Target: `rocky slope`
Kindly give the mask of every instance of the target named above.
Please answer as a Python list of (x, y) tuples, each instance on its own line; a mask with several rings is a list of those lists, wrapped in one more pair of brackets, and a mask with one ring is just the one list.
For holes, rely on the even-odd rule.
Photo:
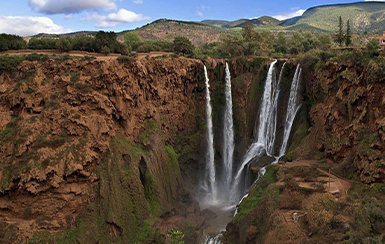
[(300, 59), (304, 74), (302, 82), (304, 99), (302, 108), (297, 116), (290, 140), (289, 152), (280, 164), (269, 168), (265, 176), (250, 189), (249, 195), (239, 206), (238, 213), (227, 227), (224, 236), (224, 243), (381, 243), (385, 241), (385, 210), (384, 206), (385, 196), (385, 167), (384, 154), (385, 144), (383, 119), (385, 115), (383, 94), (384, 82), (385, 59), (381, 57), (368, 59), (357, 54), (325, 58), (310, 53)]
[[(72, 242), (123, 242), (130, 239), (135, 243), (156, 241), (162, 243), (167, 240), (167, 234), (173, 227), (183, 231), (186, 243), (196, 243), (208, 215), (200, 212), (199, 207), (192, 196), (199, 175), (204, 169), (202, 152), (204, 148), (204, 81), (202, 61), (183, 58), (155, 58), (125, 61), (112, 60), (102, 61), (76, 58), (67, 60), (25, 61), (11, 71), (4, 71), (0, 75), (0, 240), (4, 242), (22, 242), (28, 240), (32, 243), (49, 242), (53, 240)], [(257, 111), (253, 102), (260, 95), (268, 60), (262, 59), (240, 59), (231, 61), (233, 84), (235, 124), (237, 137), (237, 157), (242, 157), (252, 135)], [(224, 60), (205, 60), (212, 86), (217, 145), (222, 143), (221, 129), (223, 108)], [(217, 160), (222, 159), (218, 150)]]
[[(180, 214), (186, 217), (185, 225), (198, 225), (202, 219), (188, 191), (183, 188), (177, 154), (173, 146), (178, 144), (195, 148), (199, 138), (200, 122), (199, 111), (203, 98), (202, 65), (200, 61), (180, 58), (136, 61), (121, 63), (114, 61), (104, 62), (75, 59), (59, 63), (49, 60), (42, 63), (24, 61), (15, 72), (2, 72), (0, 76), (0, 203), (0, 240), (7, 242), (21, 242), (33, 237), (37, 240), (53, 238), (84, 242), (131, 240), (145, 241), (159, 216)], [(199, 133), (195, 142), (190, 138), (194, 133)], [(55, 234), (64, 229), (70, 229), (62, 234)]]

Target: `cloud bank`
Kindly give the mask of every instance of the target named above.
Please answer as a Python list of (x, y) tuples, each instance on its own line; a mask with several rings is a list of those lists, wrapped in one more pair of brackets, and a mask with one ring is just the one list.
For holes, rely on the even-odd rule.
[(59, 0), (29, 0), (29, 4), (34, 11), (37, 12), (47, 14), (65, 14), (78, 13), (84, 10), (89, 10), (89, 9), (93, 10), (98, 9), (116, 9), (116, 6), (113, 0)]
[(303, 14), (306, 10), (304, 9), (299, 9), (293, 12), (281, 14), (273, 16), (275, 18), (279, 20), (283, 20), (292, 18), (298, 16), (302, 16)]
[(87, 20), (97, 21), (95, 26), (98, 28), (104, 28), (113, 27), (119, 24), (135, 22), (146, 20), (148, 20), (151, 18), (125, 9), (120, 9), (115, 13), (111, 13), (106, 16), (101, 15), (97, 13), (94, 13), (82, 19)]
[(0, 33), (5, 33), (26, 36), (34, 35), (40, 33), (49, 33), (58, 34), (62, 33), (71, 32), (72, 31), (54, 23), (50, 18), (46, 17), (22, 16), (0, 16)]

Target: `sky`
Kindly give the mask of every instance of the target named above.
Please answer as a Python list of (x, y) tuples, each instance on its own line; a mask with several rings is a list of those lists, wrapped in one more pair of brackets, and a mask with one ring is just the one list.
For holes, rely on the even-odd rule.
[(40, 33), (64, 33), (85, 30), (93, 31), (97, 30), (112, 31), (118, 31), (134, 29), (161, 18), (191, 21), (200, 21), (206, 19), (234, 20), (242, 18), (253, 18), (266, 15), (275, 17), (279, 19), (284, 19), (300, 15), (308, 8), (319, 5), (341, 3), (348, 3), (353, 1), (341, 0), (273, 0), (267, 1), (255, 0), (143, 0), (0, 0), (0, 33), (16, 34), (23, 36), (34, 35)]

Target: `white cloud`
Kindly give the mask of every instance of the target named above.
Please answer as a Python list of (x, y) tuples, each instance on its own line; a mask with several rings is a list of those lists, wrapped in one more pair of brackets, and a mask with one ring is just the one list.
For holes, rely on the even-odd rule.
[(125, 9), (119, 9), (119, 11), (115, 13), (111, 13), (106, 16), (103, 16), (97, 13), (93, 13), (93, 14), (82, 19), (87, 20), (91, 20), (96, 21), (96, 25), (95, 26), (99, 28), (106, 28), (115, 26), (119, 24), (134, 22), (142, 21), (145, 20), (149, 20), (150, 18)]
[(199, 11), (197, 11), (196, 14), (200, 17), (202, 17), (204, 15), (203, 12)]
[(93, 9), (116, 9), (116, 4), (115, 6), (114, 0), (29, 0), (29, 4), (34, 11), (47, 14), (60, 14), (58, 13), (68, 14), (81, 12), (82, 10)]
[(286, 13), (278, 15), (272, 16), (275, 18), (279, 20), (283, 20), (291, 18), (298, 16), (300, 16), (307, 10), (301, 9), (295, 11), (294, 12)]
[(54, 23), (50, 18), (46, 17), (22, 16), (0, 16), (0, 33), (4, 33), (13, 34), (24, 36), (34, 35), (40, 33), (48, 33), (57, 34), (64, 33), (72, 31)]
[(134, 0), (133, 3), (136, 4), (143, 4), (143, 0)]

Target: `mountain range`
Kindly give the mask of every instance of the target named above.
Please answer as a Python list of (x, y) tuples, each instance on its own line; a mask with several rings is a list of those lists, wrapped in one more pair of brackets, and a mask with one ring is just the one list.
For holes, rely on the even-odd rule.
[[(204, 20), (200, 22), (160, 19), (136, 29), (123, 31), (118, 33), (118, 39), (123, 40), (124, 34), (130, 31), (135, 31), (145, 40), (172, 40), (177, 36), (185, 36), (191, 40), (195, 45), (199, 45), (219, 41), (221, 34), (239, 32), (244, 24), (248, 23), (252, 23), (257, 31), (261, 31), (265, 30), (279, 32), (301, 31), (320, 32), (327, 32), (331, 33), (337, 31), (339, 19), (340, 15), (344, 23), (344, 28), (346, 28), (346, 23), (349, 19), (353, 33), (380, 33), (385, 30), (385, 2), (370, 1), (344, 4), (325, 5), (310, 8), (305, 11), (303, 15), (284, 20), (279, 20), (270, 16), (266, 16), (250, 19), (241, 19), (233, 21), (223, 20)], [(90, 34), (94, 32), (82, 31), (81, 32), (62, 34), (66, 36)], [(38, 36), (44, 36), (47, 34), (39, 34)]]

